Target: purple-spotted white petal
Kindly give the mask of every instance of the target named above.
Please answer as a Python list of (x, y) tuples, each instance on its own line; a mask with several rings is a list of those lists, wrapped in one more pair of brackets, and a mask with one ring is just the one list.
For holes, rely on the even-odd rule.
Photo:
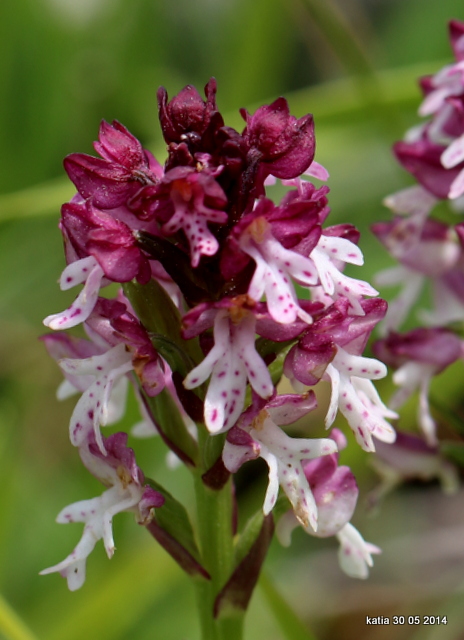
[(83, 288), (76, 299), (69, 308), (60, 313), (50, 315), (45, 318), (43, 322), (46, 326), (54, 330), (64, 330), (75, 326), (85, 321), (89, 317), (93, 310), (97, 301), (99, 292), (104, 274), (102, 269), (93, 257), (88, 257), (70, 264), (64, 270), (60, 280), (62, 289), (67, 289), (85, 281)]
[(263, 507), (264, 514), (268, 514), (273, 508), (277, 499), (279, 485), (282, 487), (291, 503), (296, 517), (304, 529), (317, 530), (318, 524), (317, 506), (312, 492), (303, 470), (302, 461), (307, 460), (334, 453), (337, 449), (336, 443), (330, 439), (309, 439), (291, 438), (274, 423), (267, 411), (263, 410), (264, 415), (260, 415), (253, 423), (250, 433), (251, 437), (260, 444), (260, 456), (267, 462), (269, 469), (269, 483)]
[(263, 217), (254, 220), (243, 233), (240, 242), (241, 249), (256, 261), (256, 268), (248, 290), (248, 295), (258, 302), (265, 294), (270, 315), (276, 322), (287, 324), (295, 322), (298, 317), (310, 324), (312, 319), (299, 305), (291, 278), (306, 286), (317, 284), (317, 274), (311, 260), (293, 251), (284, 248), (272, 235), (270, 225)]
[(247, 380), (258, 395), (264, 398), (268, 397), (273, 393), (274, 389), (267, 366), (255, 350), (255, 331), (256, 319), (252, 313), (246, 311), (240, 320), (234, 321), (227, 310), (219, 310), (214, 321), (214, 346), (202, 362), (190, 372), (184, 381), (184, 385), (188, 390), (199, 386), (211, 375), (211, 378), (205, 400), (205, 423), (210, 433), (218, 433), (233, 427), (243, 408)]
[(364, 540), (358, 530), (352, 525), (349, 522), (337, 535), (340, 545), (338, 557), (341, 568), (348, 576), (356, 578), (364, 579), (368, 577), (369, 570), (373, 565), (372, 554), (377, 554), (381, 553), (380, 548)]
[[(125, 349), (125, 345), (121, 343), (101, 355), (80, 360), (68, 359), (61, 360), (59, 364), (65, 374), (76, 376), (94, 376), (94, 381), (85, 391), (77, 403), (71, 418), (70, 427), (70, 434), (71, 442), (78, 447), (88, 436), (89, 430), (94, 433), (96, 441), (102, 452), (104, 451), (102, 438), (99, 427), (105, 425), (114, 420), (115, 416), (111, 414), (111, 407), (110, 400), (112, 392), (116, 385), (133, 367), (131, 354)], [(126, 382), (121, 382), (123, 388), (119, 391), (125, 394)]]

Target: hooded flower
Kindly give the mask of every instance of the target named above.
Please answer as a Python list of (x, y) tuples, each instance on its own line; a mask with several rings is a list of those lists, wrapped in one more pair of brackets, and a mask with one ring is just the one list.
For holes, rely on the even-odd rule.
[(380, 399), (371, 381), (384, 377), (387, 372), (385, 365), (378, 360), (361, 356), (371, 331), (384, 315), (386, 310), (386, 303), (379, 299), (361, 301), (364, 316), (349, 316), (350, 305), (348, 300), (339, 299), (334, 305), (320, 314), (289, 352), (285, 360), (284, 372), (298, 390), (302, 384), (312, 386), (322, 379), (331, 382), (331, 397), (325, 422), (328, 428), (333, 424), (338, 410), (342, 412), (351, 427), (360, 446), (367, 451), (375, 450), (373, 436), (391, 443), (394, 439), (394, 431), (384, 418), (396, 418), (395, 413), (387, 409)]
[[(253, 312), (247, 308), (242, 299), (232, 299), (229, 303), (223, 302), (219, 308), (208, 314), (209, 318), (214, 317), (214, 345), (203, 361), (188, 374), (184, 381), (184, 386), (188, 389), (196, 388), (211, 376), (205, 400), (204, 418), (206, 426), (211, 433), (219, 433), (232, 427), (242, 412), (245, 396), (247, 380), (259, 397), (266, 398), (273, 394), (274, 389), (267, 366), (255, 350), (255, 335), (256, 319)], [(190, 336), (196, 335), (205, 328), (201, 314), (195, 324), (183, 335)], [(187, 316), (183, 322), (189, 321)]]
[(101, 496), (71, 504), (62, 510), (57, 517), (57, 523), (85, 522), (84, 531), (80, 541), (70, 555), (60, 563), (41, 572), (42, 575), (54, 572), (58, 572), (67, 579), (69, 589), (73, 591), (79, 589), (85, 581), (86, 567), (86, 560), (94, 548), (98, 540), (103, 539), (107, 555), (111, 559), (115, 549), (112, 530), (112, 520), (115, 515), (123, 511), (133, 511), (139, 524), (147, 525), (152, 519), (151, 509), (162, 506), (164, 499), (162, 495), (144, 483), (144, 476), (136, 463), (133, 450), (127, 447), (127, 433), (117, 433), (103, 440), (104, 456), (90, 431), (79, 449), (82, 460), (87, 469), (104, 484), (107, 488)]
[(64, 165), (68, 174), (81, 196), (85, 199), (90, 199), (93, 205), (102, 209), (113, 209), (124, 204), (143, 186), (147, 184), (154, 184), (162, 176), (162, 169), (151, 153), (143, 149), (139, 141), (122, 125), (115, 120), (111, 125), (103, 121), (100, 128), (99, 141), (94, 144), (96, 150), (103, 158), (97, 158), (84, 154), (72, 154), (65, 158)]
[[(368, 567), (372, 566), (371, 554), (381, 552), (378, 548), (364, 541), (359, 533), (349, 522), (354, 512), (358, 495), (358, 489), (354, 476), (349, 468), (345, 466), (338, 466), (338, 452), (305, 462), (303, 466), (304, 473), (314, 497), (318, 513), (318, 526), (316, 531), (306, 528), (306, 532), (317, 537), (325, 537), (336, 536), (340, 542), (339, 559), (340, 565), (343, 571), (352, 577), (361, 578), (366, 578), (368, 574)], [(292, 531), (300, 524), (291, 510), (282, 515), (277, 524), (276, 532), (280, 542), (285, 546), (289, 546)], [(335, 428), (331, 434), (331, 438), (337, 443), (338, 451), (345, 449), (347, 442), (343, 434)]]
[(311, 411), (316, 407), (315, 395), (311, 392), (302, 396), (294, 395), (283, 395), (275, 397), (265, 403), (257, 401), (244, 413), (238, 424), (228, 435), (222, 458), (227, 468), (234, 473), (246, 460), (259, 456), (265, 460), (269, 468), (269, 482), (264, 502), (263, 509), (265, 515), (271, 512), (277, 500), (280, 484), (290, 501), (296, 518), (306, 531), (318, 531), (318, 511), (315, 498), (304, 472), (304, 462), (333, 454), (337, 449), (335, 441), (331, 439), (291, 438), (278, 426), (291, 424)]
[(278, 178), (288, 179), (297, 177), (307, 169), (313, 160), (315, 151), (315, 143), (313, 118), (311, 114), (298, 119), (290, 114), (287, 101), (283, 98), (279, 98), (270, 105), (265, 105), (261, 107), (252, 115), (242, 108), (241, 113), (246, 122), (246, 126), (243, 135), (251, 154), (255, 154), (261, 162), (265, 173), (264, 178), (270, 174)]
[(464, 23), (452, 20), (449, 25), (451, 44), (456, 58), (456, 62), (443, 68), (435, 75), (426, 77), (421, 80), (421, 87), (425, 96), (418, 113), (423, 116), (433, 116), (429, 122), (408, 132), (406, 140), (395, 145), (394, 150), (397, 158), (407, 171), (414, 175), (423, 187), (437, 198), (454, 200), (464, 195), (464, 73), (463, 44)]

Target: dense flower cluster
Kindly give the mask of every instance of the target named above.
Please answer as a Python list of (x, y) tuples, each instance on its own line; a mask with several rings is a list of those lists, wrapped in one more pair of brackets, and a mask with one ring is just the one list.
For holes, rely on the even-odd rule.
[[(395, 157), (419, 183), (387, 197), (384, 203), (395, 213), (392, 221), (373, 224), (373, 232), (399, 264), (378, 274), (377, 285), (401, 285), (401, 290), (390, 306), (383, 325), (384, 337), (373, 346), (375, 354), (395, 369), (393, 381), (399, 387), (389, 405), (398, 410), (414, 392), (419, 391), (417, 419), (425, 442), (421, 444), (410, 436), (401, 436), (393, 448), (398, 447), (397, 460), (404, 459), (406, 448), (410, 471), (403, 468), (399, 474), (409, 478), (414, 467), (417, 476), (428, 477), (432, 457), (436, 459), (438, 476), (446, 466), (448, 479), (455, 478), (448, 486), (456, 485), (456, 474), (449, 473), (449, 463), (440, 458), (436, 422), (429, 407), (429, 390), (431, 379), (464, 356), (464, 345), (457, 329), (464, 319), (464, 222), (455, 223), (432, 210), (441, 202), (447, 202), (455, 213), (462, 213), (464, 208), (464, 23), (451, 21), (449, 25), (450, 41), (457, 62), (445, 67), (436, 74), (421, 79), (420, 84), (424, 97), (418, 114), (429, 117), (425, 123), (407, 132), (405, 139), (394, 146)], [(423, 326), (401, 333), (397, 332), (406, 322), (426, 283), (430, 283), (432, 308), (418, 312)], [(396, 464), (389, 454), (382, 454), (397, 474), (401, 465)], [(421, 466), (412, 462), (413, 450), (417, 455), (416, 461), (423, 460)]]
[[(242, 109), (245, 126), (241, 133), (225, 125), (215, 101), (216, 84), (213, 79), (205, 86), (206, 101), (189, 85), (170, 101), (164, 88), (158, 91), (159, 116), (169, 155), (163, 167), (120, 122), (102, 123), (95, 149), (100, 157), (74, 153), (65, 159), (65, 168), (78, 193), (62, 207), (60, 227), (64, 240), (67, 265), (61, 277), (61, 289), (84, 285), (70, 308), (45, 318), (45, 325), (56, 331), (83, 325), (87, 339), (56, 333), (43, 337), (47, 348), (66, 376), (58, 396), (81, 392), (71, 419), (70, 438), (90, 472), (110, 488), (100, 497), (65, 508), (58, 522), (85, 521), (84, 537), (68, 559), (49, 570), (65, 574), (72, 589), (83, 584), (85, 560), (98, 538), (103, 538), (108, 555), (112, 555), (111, 517), (118, 512), (131, 509), (152, 532), (157, 531), (156, 513), (165, 495), (146, 483), (122, 432), (105, 438), (100, 430), (121, 418), (129, 382), (138, 398), (143, 421), (136, 432), (160, 433), (169, 448), (190, 468), (199, 464), (197, 429), (224, 443), (222, 454), (203, 476), (213, 490), (247, 461), (261, 456), (269, 467), (269, 483), (262, 509), (267, 516), (275, 506), (280, 486), (288, 499), (289, 513), (283, 517), (278, 533), (285, 543), (297, 522), (311, 535), (339, 537), (342, 568), (351, 575), (365, 577), (377, 548), (367, 543), (349, 522), (356, 504), (357, 487), (350, 469), (338, 466), (337, 450), (346, 444), (343, 435), (335, 429), (328, 438), (292, 438), (281, 428), (307, 415), (317, 406), (313, 388), (324, 380), (332, 386), (325, 426), (330, 429), (339, 410), (345, 417), (361, 448), (374, 452), (376, 438), (390, 444), (396, 436), (387, 419), (397, 416), (381, 402), (372, 381), (386, 376), (385, 364), (362, 355), (371, 331), (386, 314), (386, 304), (371, 285), (342, 273), (346, 264), (361, 265), (364, 257), (357, 245), (359, 234), (351, 224), (327, 226), (329, 188), (312, 184), (306, 177), (327, 180), (327, 171), (316, 162), (313, 116), (293, 117), (283, 97), (251, 114)], [(266, 194), (266, 188), (278, 179), (291, 188), (277, 205)], [(111, 282), (123, 285), (114, 299), (102, 298), (99, 291)], [(284, 375), (293, 385), (295, 393), (278, 394), (277, 385)], [(162, 406), (169, 406), (169, 414), (156, 412)]]

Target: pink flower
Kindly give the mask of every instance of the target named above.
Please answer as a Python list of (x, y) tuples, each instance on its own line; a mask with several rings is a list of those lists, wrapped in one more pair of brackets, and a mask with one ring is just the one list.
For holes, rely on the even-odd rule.
[[(256, 319), (252, 311), (248, 310), (241, 300), (232, 300), (229, 307), (216, 309), (209, 317), (214, 316), (214, 345), (203, 361), (188, 374), (184, 381), (184, 386), (188, 389), (196, 388), (211, 376), (205, 400), (204, 419), (207, 427), (211, 433), (219, 433), (232, 427), (242, 412), (247, 381), (258, 395), (263, 398), (269, 397), (274, 390), (268, 368), (255, 349), (255, 335)], [(205, 319), (200, 316), (197, 322), (197, 328), (189, 328), (189, 335), (195, 335), (203, 329)]]
[[(305, 462), (303, 466), (305, 476), (308, 482), (314, 497), (318, 514), (318, 525), (317, 530), (305, 529), (308, 534), (318, 537), (325, 537), (336, 536), (340, 542), (339, 559), (340, 565), (343, 571), (352, 577), (359, 578), (366, 578), (368, 574), (368, 567), (372, 567), (371, 553), (379, 553), (380, 549), (364, 541), (360, 534), (349, 522), (354, 512), (358, 495), (358, 489), (354, 476), (349, 468), (345, 466), (338, 466), (338, 452)], [(276, 533), (279, 540), (284, 546), (289, 546), (292, 531), (300, 524), (291, 510), (282, 515), (277, 524)], [(346, 447), (346, 439), (339, 430), (333, 429), (331, 437), (337, 444), (339, 451)]]
[(163, 495), (144, 484), (144, 475), (136, 464), (133, 450), (127, 447), (127, 433), (117, 433), (103, 440), (104, 456), (96, 444), (92, 434), (88, 433), (86, 438), (80, 445), (80, 455), (86, 468), (107, 487), (101, 496), (71, 504), (62, 510), (57, 517), (57, 523), (84, 522), (85, 526), (81, 539), (70, 555), (60, 563), (42, 571), (41, 575), (58, 572), (67, 579), (69, 589), (73, 591), (79, 589), (85, 581), (86, 569), (86, 560), (99, 540), (103, 539), (106, 552), (110, 559), (115, 550), (112, 529), (113, 516), (123, 511), (133, 511), (138, 522), (146, 526), (152, 519), (151, 509), (164, 505)]
[(333, 439), (291, 438), (277, 426), (291, 424), (311, 411), (316, 407), (315, 395), (311, 392), (302, 396), (292, 395), (283, 395), (275, 397), (265, 403), (257, 401), (243, 415), (238, 425), (229, 432), (223, 454), (223, 458), (226, 468), (234, 472), (248, 459), (259, 456), (265, 460), (269, 468), (269, 482), (262, 511), (266, 515), (271, 512), (277, 500), (280, 484), (290, 501), (296, 518), (306, 531), (318, 531), (318, 511), (313, 493), (304, 472), (304, 462), (333, 454), (338, 449)]
[(435, 422), (431, 414), (428, 400), (429, 386), (432, 378), (440, 373), (451, 364), (464, 356), (464, 349), (462, 341), (451, 331), (444, 328), (419, 328), (402, 335), (392, 332), (384, 339), (377, 341), (374, 345), (374, 352), (385, 362), (396, 369), (393, 378), (394, 383), (400, 387), (389, 403), (392, 409), (399, 409), (415, 391), (419, 389), (418, 422), (429, 446), (435, 446), (437, 443)]

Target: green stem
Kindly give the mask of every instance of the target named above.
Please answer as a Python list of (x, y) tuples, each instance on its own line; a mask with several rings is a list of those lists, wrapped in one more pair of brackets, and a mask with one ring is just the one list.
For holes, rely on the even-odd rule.
[(201, 470), (195, 474), (195, 487), (197, 514), (197, 526), (198, 542), (202, 558), (202, 564), (212, 577), (210, 581), (196, 581), (197, 600), (203, 640), (241, 640), (243, 627), (243, 615), (236, 613), (232, 616), (222, 616), (216, 619), (214, 615), (214, 605), (217, 596), (228, 580), (232, 572), (234, 563), (233, 530), (232, 531), (233, 504), (232, 483), (231, 478), (221, 490), (213, 490), (203, 483)]

